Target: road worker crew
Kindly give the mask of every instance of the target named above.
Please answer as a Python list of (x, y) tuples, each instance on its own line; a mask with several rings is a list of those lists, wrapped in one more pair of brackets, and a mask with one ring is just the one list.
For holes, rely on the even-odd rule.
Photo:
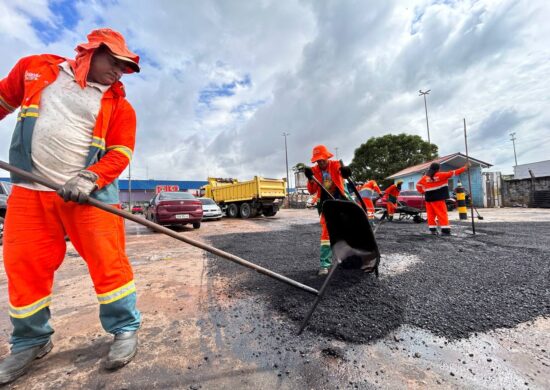
[(397, 207), (397, 199), (400, 193), (403, 181), (397, 181), (397, 183), (392, 184), (385, 190), (383, 198), (386, 202), (386, 207), (387, 209), (386, 214), (388, 221), (392, 221), (394, 216), (395, 211)]
[(330, 160), (333, 156), (324, 145), (314, 146), (311, 161), (318, 164), (312, 168), (306, 166), (304, 170), (305, 175), (308, 180), (307, 187), (310, 194), (315, 194), (319, 199), (318, 205), (320, 213), (321, 234), (320, 255), (320, 267), (318, 275), (327, 275), (328, 271), (332, 264), (332, 253), (330, 245), (330, 240), (324, 216), (322, 212), (322, 206), (324, 201), (330, 198), (324, 190), (315, 182), (314, 178), (336, 199), (350, 199), (349, 195), (345, 188), (344, 179), (351, 177), (351, 169), (346, 166), (341, 166), (340, 162), (335, 160)]
[(362, 197), (368, 211), (368, 216), (369, 222), (373, 222), (374, 218), (375, 208), (373, 201), (375, 197), (381, 197), (381, 191), (376, 181), (374, 180), (369, 180), (364, 184), (360, 187), (360, 191), (364, 191), (364, 197)]
[(468, 165), (463, 167), (449, 172), (440, 172), (440, 164), (434, 162), (430, 166), (425, 176), (423, 176), (417, 184), (416, 187), (419, 192), (425, 195), (425, 200), (428, 226), (432, 235), (437, 235), (437, 224), (441, 229), (441, 234), (448, 236), (451, 234), (451, 229), (449, 224), (446, 201), (449, 197), (448, 179), (454, 176), (459, 175), (468, 169)]
[(54, 272), (62, 263), (66, 251), (65, 234), (87, 264), (99, 303), (99, 316), (103, 328), (115, 337), (105, 362), (105, 368), (112, 369), (123, 366), (133, 358), (137, 350), (137, 332), (141, 322), (140, 312), (136, 308), (136, 290), (131, 266), (125, 253), (124, 224), (122, 218), (85, 204), (88, 196), (119, 207), (117, 178), (129, 164), (135, 144), (136, 118), (134, 110), (127, 100), (120, 78), (125, 73), (139, 72), (139, 57), (128, 49), (122, 35), (110, 29), (100, 29), (90, 32), (87, 42), (77, 46), (75, 60), (48, 54), (23, 57), (0, 83), (0, 120), (19, 108), (19, 113), (9, 152), (9, 158), (12, 165), (50, 180), (60, 186), (58, 193), (42, 186), (12, 175), (13, 188), (5, 221), (4, 264), (8, 281), (9, 313), (13, 328), (11, 339), (11, 354), (0, 363), (0, 384), (10, 382), (28, 371), (35, 359), (43, 357), (52, 349), (51, 337), (54, 332), (49, 322)]

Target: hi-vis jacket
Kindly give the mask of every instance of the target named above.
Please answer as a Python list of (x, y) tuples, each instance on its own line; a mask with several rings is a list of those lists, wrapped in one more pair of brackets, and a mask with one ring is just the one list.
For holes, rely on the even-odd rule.
[[(86, 162), (86, 169), (95, 172), (99, 177), (96, 183), (100, 189), (92, 193), (93, 197), (106, 203), (114, 204), (119, 203), (117, 178), (130, 162), (135, 144), (136, 118), (134, 110), (126, 99), (122, 83), (116, 82), (103, 95)], [(46, 54), (26, 57), (21, 59), (4, 79), (0, 81), (0, 120), (20, 107), (16, 125), (12, 139), (9, 154), (10, 164), (30, 172), (32, 167), (31, 152), (31, 144), (34, 126), (39, 116), (41, 92), (50, 84), (56, 80), (60, 70), (58, 65), (68, 59), (59, 56)], [(13, 183), (24, 182), (22, 178), (12, 175)]]
[[(330, 175), (333, 183), (338, 190), (340, 194), (333, 194), (336, 198), (347, 199), (347, 192), (344, 187), (344, 181), (341, 175), (340, 170), (340, 162), (333, 160), (328, 160), (328, 164), (327, 171)], [(324, 192), (317, 183), (308, 181), (307, 188), (310, 194), (316, 194), (319, 199), (324, 199)], [(318, 165), (314, 165), (312, 169), (314, 176), (320, 183), (323, 183), (323, 174), (321, 170)]]
[(368, 196), (371, 197), (375, 196), (375, 194), (381, 195), (381, 191), (376, 181), (374, 180), (370, 180), (362, 186), (361, 185), (360, 190), (368, 190)]
[(463, 167), (449, 172), (436, 172), (433, 179), (429, 176), (423, 176), (417, 184), (416, 187), (419, 192), (425, 194), (425, 202), (431, 202), (449, 199), (448, 179), (455, 175), (459, 175), (466, 170), (466, 166)]

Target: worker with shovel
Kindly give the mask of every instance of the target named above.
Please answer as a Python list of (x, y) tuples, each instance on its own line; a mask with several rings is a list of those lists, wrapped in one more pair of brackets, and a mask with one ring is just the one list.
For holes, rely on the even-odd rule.
[(448, 219), (446, 200), (449, 196), (448, 181), (449, 178), (459, 175), (468, 169), (468, 165), (453, 171), (445, 172), (440, 172), (440, 164), (435, 162), (430, 165), (425, 175), (419, 181), (416, 186), (417, 190), (421, 193), (425, 195), (425, 199), (427, 219), (429, 230), (432, 235), (438, 235), (437, 225), (441, 226), (441, 236), (451, 236), (451, 230)]
[(388, 221), (393, 221), (394, 214), (397, 208), (397, 199), (400, 193), (403, 181), (400, 180), (386, 188), (383, 198), (386, 200), (386, 216)]
[(381, 195), (381, 191), (376, 181), (374, 180), (369, 180), (359, 188), (360, 191), (364, 191), (365, 195), (363, 199), (367, 208), (368, 214), (368, 219), (372, 226), (375, 218), (375, 208), (373, 200), (379, 198)]
[(115, 336), (104, 365), (110, 370), (126, 365), (137, 352), (137, 332), (141, 322), (140, 312), (136, 308), (136, 290), (131, 266), (125, 253), (124, 224), (122, 218), (85, 204), (89, 196), (109, 204), (119, 205), (117, 178), (129, 164), (135, 144), (136, 119), (135, 112), (127, 100), (120, 78), (125, 73), (139, 72), (139, 56), (129, 50), (122, 35), (110, 29), (97, 29), (88, 34), (88, 42), (77, 45), (75, 60), (49, 54), (28, 56), (20, 60), (5, 78), (0, 81), (0, 119), (19, 108), (19, 113), (9, 152), (11, 165), (49, 180), (60, 186), (58, 194), (44, 186), (26, 181), (12, 173), (13, 189), (8, 201), (9, 205), (5, 221), (4, 265), (8, 280), (9, 313), (13, 328), (11, 339), (11, 353), (0, 364), (0, 384), (11, 382), (28, 371), (35, 359), (45, 356), (52, 348), (51, 336), (54, 332), (49, 323), (54, 273), (63, 261), (66, 251), (65, 234), (69, 237), (75, 248), (87, 263), (100, 306), (99, 315), (103, 328)]
[[(335, 199), (349, 199), (349, 196), (345, 188), (344, 179), (351, 177), (351, 169), (347, 166), (342, 166), (339, 161), (334, 160), (330, 160), (333, 156), (324, 145), (318, 145), (313, 148), (311, 162), (318, 164), (312, 168), (305, 166), (304, 171), (305, 175), (308, 180), (307, 187), (310, 194), (315, 194), (319, 199), (318, 208), (320, 212), (321, 235), (320, 254), (320, 268), (318, 274), (319, 276), (327, 275), (332, 263), (332, 254), (329, 235), (322, 209), (323, 202), (330, 198), (327, 192), (332, 195)], [(325, 190), (321, 188), (321, 184)]]

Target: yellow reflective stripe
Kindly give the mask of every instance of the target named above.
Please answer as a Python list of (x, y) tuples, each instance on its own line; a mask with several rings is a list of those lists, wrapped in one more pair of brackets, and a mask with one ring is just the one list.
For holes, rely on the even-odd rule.
[(21, 117), (38, 117), (39, 115), (39, 113), (31, 112), (24, 112), (26, 113), (21, 113)]
[(39, 107), (38, 105), (34, 104), (32, 105), (27, 105), (29, 106), (22, 105), (22, 109), (33, 108), (34, 108), (38, 109)]
[(136, 291), (136, 288), (133, 280), (123, 286), (109, 292), (108, 293), (98, 294), (97, 297), (100, 304), (107, 304), (119, 300)]
[(97, 144), (105, 145), (105, 140), (106, 139), (95, 136), (92, 136), (93, 140), (92, 142), (99, 143)]
[(321, 240), (321, 245), (330, 245), (330, 240)]
[(92, 142), (91, 145), (92, 146), (96, 147), (102, 150), (106, 149), (105, 148), (104, 145), (102, 145)]
[(116, 151), (124, 155), (130, 160), (132, 159), (132, 155), (133, 153), (131, 149), (123, 145), (113, 145), (107, 148), (108, 152), (109, 151), (111, 150)]
[(50, 305), (51, 301), (51, 295), (48, 296), (37, 301), (29, 305), (21, 307), (15, 307), (10, 304), (9, 307), (9, 315), (14, 318), (25, 318), (31, 316), (40, 310)]
[(6, 109), (7, 111), (11, 112), (15, 111), (16, 107), (11, 106), (0, 94), (0, 105)]

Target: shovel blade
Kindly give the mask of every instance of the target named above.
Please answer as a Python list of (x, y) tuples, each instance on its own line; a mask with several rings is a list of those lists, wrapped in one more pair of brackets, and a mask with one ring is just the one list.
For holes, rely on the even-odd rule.
[(323, 210), (330, 238), (331, 247), (336, 258), (340, 260), (344, 268), (359, 268), (367, 272), (377, 272), (380, 259), (380, 254), (377, 243), (367, 216), (363, 209), (354, 202), (339, 200), (326, 200), (323, 205)]

